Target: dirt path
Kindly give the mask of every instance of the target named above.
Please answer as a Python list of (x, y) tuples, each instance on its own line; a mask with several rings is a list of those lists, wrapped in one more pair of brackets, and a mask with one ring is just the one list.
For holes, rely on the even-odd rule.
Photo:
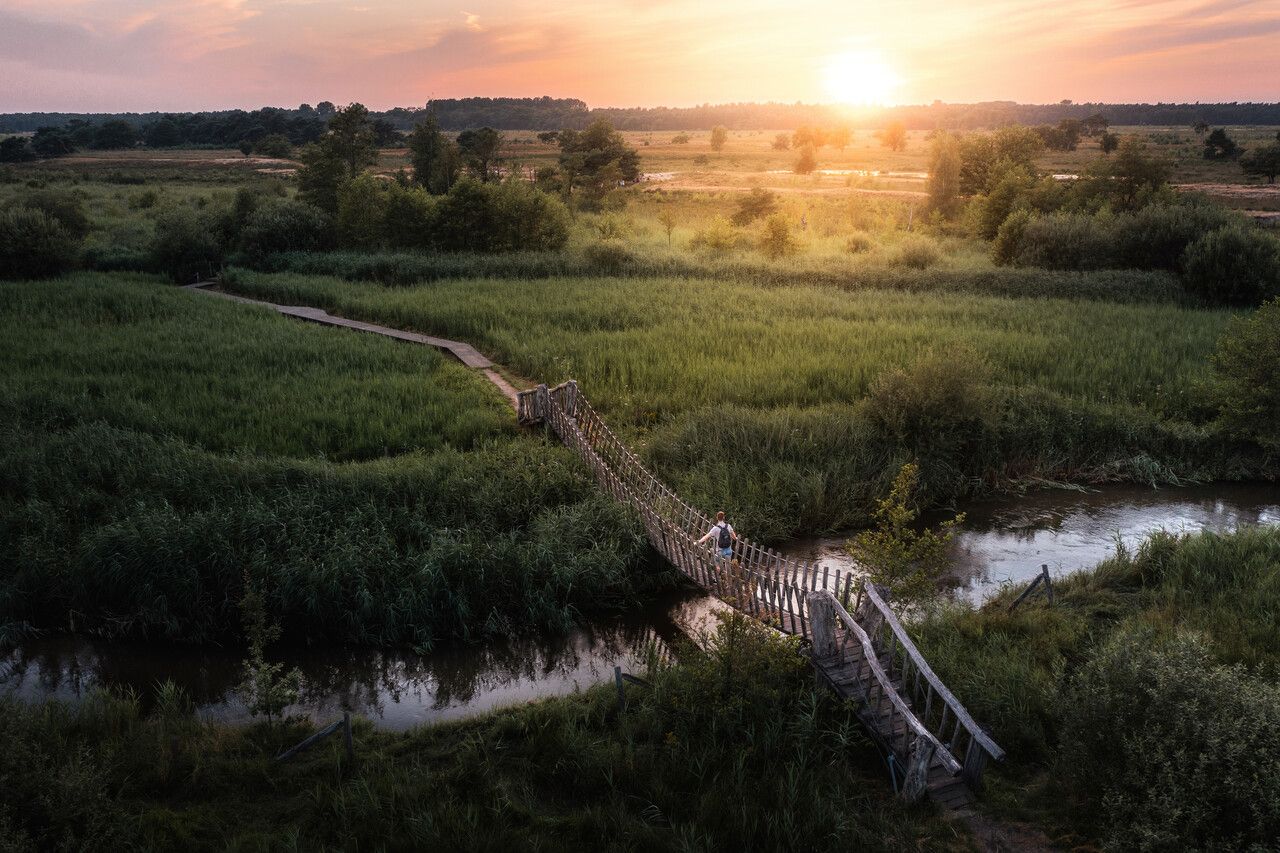
[(321, 309), (304, 306), (288, 306), (241, 296), (217, 289), (215, 281), (206, 281), (186, 286), (187, 289), (241, 303), (268, 307), (283, 315), (321, 324), (377, 334), (398, 340), (430, 346), (451, 355), (467, 367), (481, 372), (503, 395), (514, 409), (517, 403), (517, 391), (498, 371), (495, 364), (469, 344), (433, 336), (400, 330), (376, 324), (335, 316)]

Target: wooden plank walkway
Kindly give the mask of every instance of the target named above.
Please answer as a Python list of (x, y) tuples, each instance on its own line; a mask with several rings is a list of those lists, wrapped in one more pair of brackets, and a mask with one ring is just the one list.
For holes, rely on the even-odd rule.
[(310, 322), (376, 334), (402, 341), (429, 346), (451, 355), (466, 366), (479, 371), (502, 392), (503, 396), (515, 407), (517, 403), (518, 391), (498, 372), (494, 363), (469, 344), (429, 335), (406, 331), (371, 323), (340, 317), (314, 307), (284, 305), (246, 297), (216, 289), (217, 281), (206, 281), (184, 286), (188, 289), (240, 303), (264, 306), (283, 315)]
[(787, 557), (743, 539), (735, 542), (732, 560), (715, 557), (711, 547), (693, 544), (713, 525), (713, 520), (688, 504), (656, 478), (613, 433), (571, 381), (551, 389), (544, 385), (518, 394), (517, 415), (523, 424), (545, 423), (590, 466), (601, 489), (638, 512), (651, 544), (677, 569), (730, 606), (774, 628), (808, 641), (817, 674), (840, 696), (859, 703), (859, 718), (888, 758), (895, 784), (905, 798), (914, 801), (927, 796), (945, 809), (963, 811), (970, 808), (986, 762), (1003, 758), (1004, 754), (930, 668), (877, 588), (864, 582), (864, 573), (836, 570)]

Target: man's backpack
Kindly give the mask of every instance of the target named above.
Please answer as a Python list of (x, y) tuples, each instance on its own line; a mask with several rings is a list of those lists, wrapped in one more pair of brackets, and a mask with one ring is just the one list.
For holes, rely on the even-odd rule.
[(720, 523), (717, 544), (720, 549), (727, 549), (731, 547), (732, 543), (732, 539), (730, 529), (728, 523)]

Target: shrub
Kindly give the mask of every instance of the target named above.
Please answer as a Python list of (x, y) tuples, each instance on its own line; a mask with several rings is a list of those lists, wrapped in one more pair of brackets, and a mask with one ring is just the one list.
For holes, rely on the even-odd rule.
[(221, 264), (224, 252), (222, 224), (212, 211), (198, 211), (187, 206), (175, 206), (161, 212), (156, 219), (155, 231), (148, 251), (155, 268), (167, 274), (174, 282), (187, 283), (212, 275)]
[(253, 262), (259, 262), (269, 255), (279, 252), (300, 251), (320, 251), (333, 247), (333, 225), (329, 217), (316, 207), (298, 200), (276, 200), (263, 205), (251, 214), (239, 236), (240, 250)]
[(941, 259), (941, 254), (934, 242), (926, 238), (913, 236), (904, 239), (888, 257), (888, 262), (890, 266), (921, 270), (926, 269), (939, 263)]
[(992, 254), (994, 262), (999, 265), (1014, 265), (1025, 230), (1033, 217), (1027, 210), (1016, 210), (1004, 220), (998, 230), (992, 248)]
[(1227, 211), (1214, 205), (1184, 203), (1180, 204), (1153, 204), (1142, 208), (1131, 215), (1117, 217), (1114, 224), (1116, 245), (1115, 262), (1120, 266), (1143, 269), (1166, 269), (1175, 271), (1181, 268), (1187, 246), (1206, 233), (1232, 223), (1234, 216)]
[(490, 248), (497, 251), (533, 250), (561, 250), (568, 240), (571, 218), (568, 208), (562, 201), (522, 181), (509, 180), (488, 189), (494, 212), (495, 230)]
[(1280, 293), (1280, 241), (1259, 231), (1233, 225), (1212, 230), (1187, 246), (1182, 261), (1184, 283), (1188, 291), (1213, 304), (1255, 306)]
[(1280, 788), (1273, 783), (1280, 775), (1280, 688), (1237, 667), (1217, 666), (1206, 643), (1184, 632), (1162, 642), (1150, 627), (1119, 631), (1080, 671), (1062, 704), (1064, 754), (1060, 769), (1081, 789), (1095, 794), (1102, 805), (1106, 846), (1115, 849), (1147, 850), (1204, 849), (1229, 850), (1264, 849), (1280, 837)]
[(810, 174), (816, 170), (818, 165), (815, 153), (812, 146), (806, 145), (801, 148), (797, 157), (793, 165), (793, 170), (796, 174), (805, 175)]
[(1078, 214), (1055, 214), (1029, 219), (1021, 229), (1012, 258), (1014, 265), (1066, 270), (1089, 270), (1109, 267), (1113, 262), (1113, 243), (1106, 224), (1095, 217)]
[(777, 210), (777, 198), (776, 194), (768, 190), (757, 187), (752, 189), (747, 195), (738, 199), (735, 211), (731, 218), (731, 222), (737, 226), (747, 226), (758, 219), (774, 214)]
[(772, 214), (765, 222), (764, 231), (760, 237), (757, 244), (760, 251), (770, 259), (776, 259), (794, 254), (799, 247), (786, 217), (780, 214)]
[(425, 249), (431, 247), (433, 230), (436, 222), (436, 206), (435, 199), (426, 188), (393, 184), (387, 188), (384, 200), (383, 226), (385, 242), (393, 249)]
[(900, 368), (883, 373), (872, 383), (864, 404), (864, 411), (875, 430), (892, 443), (920, 461), (926, 481), (921, 484), (926, 494), (943, 486), (938, 480), (952, 476), (949, 472), (966, 467), (966, 457), (973, 454), (993, 425), (998, 407), (991, 386), (990, 367), (974, 353), (962, 350), (947, 352), (928, 352), (907, 369)]
[(1221, 422), (1232, 432), (1255, 442), (1266, 449), (1280, 452), (1280, 298), (1265, 304), (1249, 317), (1235, 319), (1220, 341), (1213, 359), (1213, 365), (1218, 378), (1218, 402)]
[(584, 257), (592, 270), (607, 274), (616, 274), (621, 272), (634, 260), (633, 256), (623, 244), (615, 240), (600, 240), (588, 245), (583, 251)]
[(59, 220), (38, 209), (16, 208), (0, 213), (0, 278), (17, 279), (56, 277), (75, 265), (78, 245)]
[(855, 231), (846, 239), (844, 248), (847, 253), (852, 254), (859, 254), (871, 251), (874, 246), (874, 242), (871, 236), (864, 231)]
[(694, 236), (690, 243), (692, 249), (705, 251), (712, 254), (727, 254), (738, 246), (741, 236), (728, 221), (721, 217), (716, 217), (705, 227), (696, 231)]
[(379, 248), (384, 243), (385, 227), (385, 217), (388, 189), (383, 181), (369, 174), (364, 174), (340, 184), (337, 194), (337, 234), (343, 247), (370, 250)]
[(68, 235), (74, 240), (82, 240), (90, 231), (90, 223), (82, 202), (77, 196), (69, 192), (53, 190), (41, 190), (26, 196), (20, 202), (21, 206), (30, 209), (43, 211), (47, 216), (59, 222)]
[(290, 158), (293, 153), (293, 148), (287, 136), (278, 133), (265, 136), (256, 143), (253, 149), (255, 153), (268, 157), (282, 159)]

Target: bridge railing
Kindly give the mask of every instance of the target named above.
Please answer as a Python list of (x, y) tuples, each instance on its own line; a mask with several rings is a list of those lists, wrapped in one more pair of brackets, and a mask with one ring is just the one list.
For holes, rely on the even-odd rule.
[[(694, 544), (714, 523), (711, 518), (687, 503), (651, 473), (595, 412), (572, 380), (551, 389), (544, 385), (518, 394), (517, 409), (521, 423), (547, 422), (566, 445), (577, 452), (592, 471), (601, 489), (638, 512), (650, 542), (672, 565), (731, 606), (782, 631), (815, 642), (815, 618), (828, 624), (842, 623), (841, 643), (857, 642), (869, 665), (874, 685), (863, 699), (890, 723), (912, 733), (891, 745), (904, 768), (925, 766), (934, 756), (952, 773), (962, 773), (976, 787), (988, 758), (1001, 759), (1004, 754), (927, 665), (897, 618), (861, 571), (841, 570), (791, 558), (742, 538), (735, 542), (732, 560), (717, 558), (712, 547)], [(814, 592), (830, 596), (833, 612), (814, 613)]]
[(962, 772), (967, 782), (976, 787), (988, 760), (1003, 760), (1005, 753), (978, 724), (964, 706), (940, 680), (913, 642), (898, 617), (888, 605), (874, 583), (864, 582), (855, 609), (855, 619), (863, 628), (884, 661), (887, 674), (900, 682), (902, 691), (911, 701), (916, 716), (951, 756), (963, 756)]

